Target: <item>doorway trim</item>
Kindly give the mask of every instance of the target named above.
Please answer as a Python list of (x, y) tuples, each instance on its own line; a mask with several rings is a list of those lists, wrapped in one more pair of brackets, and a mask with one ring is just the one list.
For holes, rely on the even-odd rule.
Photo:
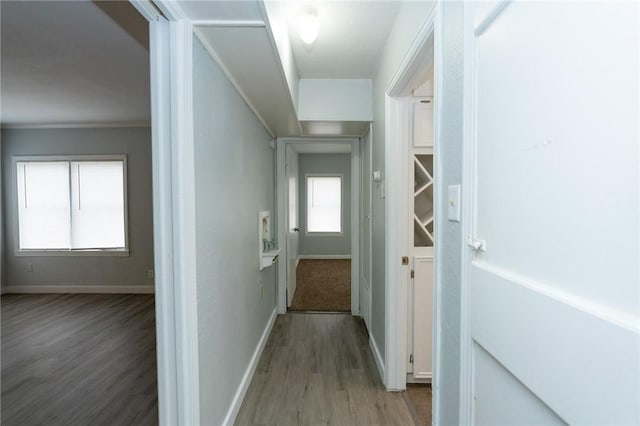
[[(276, 139), (276, 201), (277, 223), (277, 236), (282, 245), (280, 259), (287, 259), (286, 228), (288, 210), (285, 205), (286, 180), (285, 175), (285, 154), (287, 144), (341, 143), (346, 144), (351, 144), (351, 275), (351, 315), (359, 315), (359, 284), (360, 280), (359, 265), (360, 248), (359, 243), (359, 222), (360, 202), (359, 198), (360, 186), (360, 138), (334, 138), (302, 137), (280, 137)], [(279, 261), (277, 268), (277, 308), (279, 314), (285, 314), (287, 310), (287, 302), (286, 261)]]
[[(410, 108), (402, 98), (410, 85), (415, 82), (429, 55), (434, 59), (434, 154), (436, 158), (434, 169), (436, 182), (441, 182), (442, 176), (440, 160), (438, 154), (440, 150), (440, 122), (442, 77), (441, 72), (442, 61), (441, 38), (442, 11), (440, 2), (436, 2), (399, 67), (385, 90), (385, 158), (387, 187), (385, 229), (386, 250), (385, 305), (385, 385), (388, 390), (406, 390), (407, 319), (406, 315), (409, 268), (401, 264), (401, 258), (407, 254), (410, 227), (406, 219), (409, 215), (407, 202), (408, 196), (409, 138), (411, 134), (410, 123)], [(434, 424), (439, 424), (439, 406), (440, 360), (439, 351), (441, 339), (440, 314), (441, 293), (440, 252), (440, 239), (436, 238), (434, 245), (434, 291), (433, 334), (435, 343), (433, 347), (433, 390)], [(434, 188), (434, 211), (441, 212), (442, 196), (436, 184)], [(434, 221), (435, 233), (441, 236), (443, 218), (436, 214)], [(399, 141), (392, 146), (391, 141)]]
[(193, 167), (193, 139), (192, 88), (193, 66), (192, 61), (193, 29), (191, 24), (169, 0), (129, 0), (132, 4), (149, 23), (150, 47), (150, 87), (151, 103), (153, 219), (154, 250), (157, 371), (159, 425), (196, 424), (200, 422), (196, 275), (195, 262), (195, 191)]

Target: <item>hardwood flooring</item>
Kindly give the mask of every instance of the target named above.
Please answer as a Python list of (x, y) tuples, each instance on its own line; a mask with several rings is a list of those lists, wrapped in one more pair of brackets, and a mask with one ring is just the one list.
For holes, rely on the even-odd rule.
[(157, 408), (155, 322), (154, 295), (43, 294), (33, 295), (20, 295), (8, 294), (1, 297), (1, 423), (6, 426), (19, 425), (153, 425), (158, 423)]
[(369, 346), (365, 327), (361, 320), (346, 314), (313, 314), (292, 313), (278, 316), (236, 421), (236, 425), (415, 425), (402, 393), (391, 393), (386, 391), (380, 379)]
[(423, 384), (407, 384), (407, 390), (405, 395), (415, 414), (416, 426), (430, 426), (432, 423), (432, 390), (431, 385)]

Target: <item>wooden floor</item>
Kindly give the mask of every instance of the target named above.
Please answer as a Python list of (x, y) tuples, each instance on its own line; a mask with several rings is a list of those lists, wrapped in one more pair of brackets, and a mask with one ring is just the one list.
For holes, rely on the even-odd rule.
[(157, 404), (154, 297), (150, 295), (136, 295), (41, 294), (37, 295), (2, 295), (1, 302), (1, 421), (3, 426), (20, 425), (150, 425), (158, 423)]
[(290, 313), (278, 317), (236, 421), (237, 425), (415, 425), (402, 393), (386, 392), (378, 374), (369, 346), (365, 328), (361, 320), (346, 314), (312, 314)]
[(422, 384), (407, 384), (406, 396), (405, 400), (408, 400), (408, 403), (413, 411), (416, 426), (430, 426), (432, 423), (432, 390), (430, 385)]

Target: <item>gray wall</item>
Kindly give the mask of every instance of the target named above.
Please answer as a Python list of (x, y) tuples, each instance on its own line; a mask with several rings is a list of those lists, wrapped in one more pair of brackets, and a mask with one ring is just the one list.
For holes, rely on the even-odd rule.
[[(13, 287), (58, 285), (91, 286), (101, 285), (114, 286), (153, 286), (153, 279), (147, 278), (147, 270), (153, 268), (152, 187), (151, 156), (151, 136), (149, 128), (77, 128), (73, 129), (2, 129), (2, 139), (3, 193), (5, 285)], [(68, 154), (81, 155), (104, 154), (126, 154), (128, 166), (128, 223), (130, 256), (126, 257), (104, 256), (71, 256), (15, 257), (16, 243), (15, 239), (17, 224), (15, 203), (16, 199), (11, 160), (14, 155), (64, 155)], [(33, 272), (27, 272), (28, 263), (33, 263)]]
[[(402, 3), (393, 28), (384, 47), (373, 84), (373, 97), (374, 101), (373, 112), (374, 116), (372, 138), (372, 171), (380, 170), (385, 175), (385, 105), (385, 91), (393, 76), (407, 53), (409, 48), (416, 37), (421, 26), (426, 20), (434, 2), (410, 2)], [(372, 198), (372, 276), (371, 281), (372, 301), (371, 312), (372, 322), (370, 331), (384, 360), (385, 354), (385, 247), (385, 201), (381, 196), (380, 185), (374, 184)]]
[[(461, 223), (444, 220), (447, 216), (447, 204), (442, 202), (436, 216), (442, 218), (440, 263), (439, 268), (441, 279), (441, 345), (437, 348), (441, 362), (440, 399), (439, 416), (442, 424), (459, 424), (460, 382), (460, 329), (462, 234)], [(445, 52), (442, 65), (442, 76), (443, 80), (441, 120), (439, 161), (442, 177), (440, 181), (436, 183), (441, 194), (446, 194), (447, 186), (462, 183), (463, 100), (463, 36), (464, 4), (460, 2), (443, 2), (444, 26), (442, 34), (442, 51)]]
[[(221, 424), (236, 392), (267, 323), (276, 306), (275, 266), (260, 271), (258, 261), (259, 240), (258, 231), (258, 215), (260, 210), (270, 210), (274, 215), (274, 152), (267, 146), (270, 137), (219, 68), (196, 38), (194, 42), (194, 128), (196, 199), (198, 331), (201, 423), (212, 425)], [(276, 219), (272, 216), (272, 233)], [(260, 285), (264, 285), (264, 296), (260, 291)]]
[[(351, 154), (299, 154), (298, 166), (299, 174), (299, 222), (301, 231), (299, 237), (299, 255), (351, 255)], [(331, 174), (342, 175), (342, 216), (343, 232), (341, 236), (306, 236), (306, 181), (305, 176), (309, 174)]]

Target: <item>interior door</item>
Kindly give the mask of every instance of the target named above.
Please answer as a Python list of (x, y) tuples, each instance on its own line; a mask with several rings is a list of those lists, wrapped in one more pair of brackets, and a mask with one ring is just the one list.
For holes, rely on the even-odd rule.
[(298, 153), (289, 145), (287, 145), (285, 157), (285, 177), (287, 188), (285, 192), (286, 196), (287, 213), (286, 216), (287, 242), (286, 258), (287, 266), (286, 270), (287, 276), (287, 308), (291, 305), (296, 288), (296, 271), (298, 255), (299, 222), (298, 217), (299, 208), (298, 203)]
[(471, 47), (473, 86), (472, 119), (475, 123), (473, 171), (466, 187), (475, 189), (466, 219), (474, 223), (469, 243), (478, 248), (468, 261), (472, 395), (472, 421), (477, 424), (637, 424), (640, 418), (639, 197), (639, 6), (637, 2), (513, 2), (492, 8), (493, 4), (471, 5), (474, 25), (466, 28)]
[(360, 311), (368, 330), (370, 330), (371, 314), (371, 230), (372, 216), (371, 193), (371, 183), (372, 179), (371, 164), (372, 160), (371, 151), (370, 131), (361, 139), (361, 171), (362, 175), (361, 184), (361, 194), (360, 198), (361, 202), (360, 215), (360, 283), (359, 287), (360, 295), (359, 299), (360, 303)]

